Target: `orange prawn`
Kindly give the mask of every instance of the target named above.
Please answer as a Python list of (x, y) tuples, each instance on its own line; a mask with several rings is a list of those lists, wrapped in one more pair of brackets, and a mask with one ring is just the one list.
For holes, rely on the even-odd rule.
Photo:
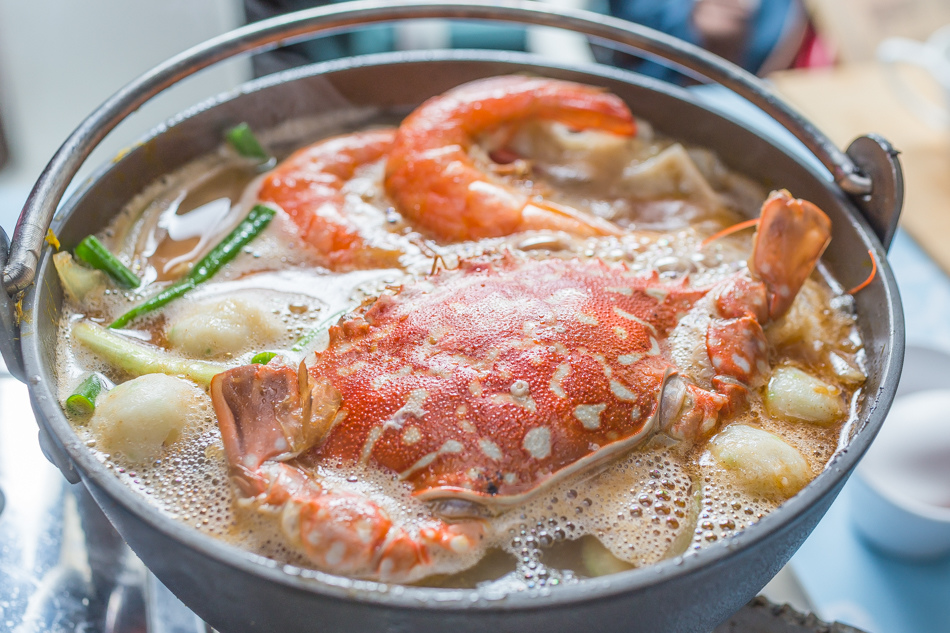
[(416, 226), (443, 240), (456, 241), (502, 236), (525, 230), (559, 230), (580, 236), (618, 235), (622, 232), (610, 222), (582, 211), (540, 199), (493, 180), (475, 164), (468, 152), (481, 135), (534, 120), (556, 121), (578, 130), (594, 129), (626, 136), (636, 134), (636, 122), (622, 99), (598, 88), (565, 81), (521, 76), (503, 76), (471, 82), (428, 100), (405, 119), (398, 129), (386, 165), (385, 186), (398, 211)]
[(394, 129), (379, 129), (329, 138), (298, 151), (278, 165), (263, 182), (258, 193), (259, 201), (275, 203), (292, 218), (299, 228), (301, 238), (323, 255), (327, 266), (334, 270), (371, 267), (386, 267), (395, 265), (399, 252), (369, 246), (355, 224), (347, 216), (344, 209), (345, 199), (344, 186), (355, 174), (359, 168), (384, 158), (390, 150), (395, 133)]

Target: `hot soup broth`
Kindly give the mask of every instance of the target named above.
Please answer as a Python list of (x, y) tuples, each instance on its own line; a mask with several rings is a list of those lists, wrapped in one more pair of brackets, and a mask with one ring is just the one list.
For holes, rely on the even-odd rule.
[[(72, 414), (76, 431), (105, 466), (163, 512), (204, 532), (285, 563), (371, 579), (457, 586), (491, 583), (511, 589), (556, 584), (641, 566), (700, 549), (753, 524), (805, 486), (845, 443), (865, 378), (863, 351), (850, 298), (815, 260), (823, 247), (800, 256), (803, 281), (775, 262), (808, 250), (793, 238), (776, 245), (760, 226), (759, 263), (750, 264), (753, 228), (703, 241), (772, 205), (781, 219), (806, 204), (775, 194), (723, 166), (713, 152), (656, 135), (645, 120), (622, 123), (625, 110), (594, 90), (580, 106), (565, 105), (576, 85), (510, 77), (483, 100), (476, 82), (419, 109), (396, 130), (381, 125), (351, 133), (331, 117), (317, 122), (318, 136), (327, 140), (266, 170), (227, 146), (150, 185), (98, 236), (144, 283), (126, 291), (64, 252), (56, 256), (67, 299), (60, 330), (60, 396), (64, 402), (92, 371), (104, 378), (92, 415)], [(277, 214), (216, 273), (165, 305), (113, 330), (105, 326), (183, 277), (261, 202)], [(544, 83), (534, 94), (555, 104), (545, 110), (519, 92), (521, 80)], [(143, 350), (165, 360), (148, 364), (127, 360)], [(268, 364), (250, 365), (260, 352), (274, 352)], [(276, 131), (261, 136), (265, 146), (278, 147)]]

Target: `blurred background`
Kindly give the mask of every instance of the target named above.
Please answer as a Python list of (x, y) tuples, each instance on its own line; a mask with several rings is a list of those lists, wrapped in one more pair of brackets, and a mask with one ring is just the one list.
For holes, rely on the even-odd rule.
[[(770, 80), (776, 90), (822, 129), (841, 148), (868, 131), (881, 134), (901, 150), (906, 180), (906, 198), (901, 227), (890, 258), (899, 281), (907, 317), (909, 342), (950, 351), (950, 211), (950, 25), (950, 0), (548, 0), (552, 4), (584, 8), (629, 19), (699, 44)], [(101, 102), (136, 76), (184, 49), (250, 21), (315, 4), (307, 0), (0, 0), (0, 225), (11, 234), (25, 198), (41, 170), (63, 140)], [(80, 173), (86, 175), (175, 113), (253, 77), (306, 62), (391, 49), (471, 47), (527, 50), (564, 61), (611, 63), (691, 87), (695, 81), (656, 64), (591, 45), (582, 37), (551, 29), (498, 28), (433, 22), (378, 28), (304, 44), (259, 57), (228, 62), (181, 83), (133, 115), (105, 140)], [(875, 633), (950, 631), (950, 562), (946, 558), (923, 563), (898, 560), (879, 554), (856, 535), (850, 522), (850, 497), (845, 493), (790, 564), (805, 591), (799, 606)], [(736, 98), (733, 106), (740, 110), (752, 107)]]

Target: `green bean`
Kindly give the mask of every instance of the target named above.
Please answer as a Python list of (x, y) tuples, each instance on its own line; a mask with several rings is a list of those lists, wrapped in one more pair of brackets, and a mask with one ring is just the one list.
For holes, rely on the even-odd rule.
[(263, 148), (249, 126), (245, 121), (226, 131), (226, 137), (228, 141), (241, 157), (256, 159), (262, 162), (267, 162), (272, 158)]
[(302, 336), (292, 347), (290, 351), (299, 352), (304, 351), (309, 344), (322, 332), (329, 328), (330, 324), (348, 311), (344, 309), (336, 312), (323, 319), (312, 329)]
[(260, 364), (265, 365), (278, 355), (274, 352), (265, 351), (257, 354), (251, 359), (251, 364)]
[(164, 306), (173, 300), (185, 294), (214, 275), (237, 255), (241, 249), (263, 231), (276, 213), (274, 209), (261, 205), (256, 205), (248, 215), (228, 236), (201, 259), (185, 277), (167, 287), (152, 298), (127, 312), (110, 324), (109, 328), (121, 328), (140, 316)]
[(94, 236), (90, 235), (83, 239), (74, 249), (75, 256), (94, 268), (104, 271), (120, 286), (127, 289), (137, 288), (141, 284), (141, 280), (114, 255)]
[(65, 407), (68, 413), (76, 417), (84, 418), (92, 414), (95, 408), (95, 403), (104, 383), (98, 374), (94, 373), (89, 375), (65, 401)]
[(207, 361), (185, 359), (171, 354), (162, 349), (137, 342), (87, 321), (79, 321), (72, 327), (72, 338), (116, 368), (136, 376), (152, 373), (162, 373), (173, 376), (184, 376), (205, 387), (209, 385), (213, 376), (230, 368), (225, 364)]

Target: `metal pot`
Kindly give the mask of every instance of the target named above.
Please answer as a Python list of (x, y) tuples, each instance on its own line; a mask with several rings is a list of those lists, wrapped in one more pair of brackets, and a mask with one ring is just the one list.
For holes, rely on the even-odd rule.
[[(859, 137), (844, 154), (750, 75), (704, 51), (661, 34), (611, 18), (524, 2), (406, 2), (356, 2), (319, 8), (245, 27), (189, 50), (134, 81), (99, 108), (66, 141), (37, 182), (18, 223), (9, 257), (3, 235), (2, 352), (12, 373), (29, 384), (44, 451), (71, 483), (82, 481), (132, 548), (154, 573), (198, 615), (222, 631), (400, 631), (441, 629), (455, 631), (576, 631), (595, 625), (600, 631), (708, 631), (755, 595), (791, 556), (825, 512), (876, 433), (893, 398), (903, 357), (904, 329), (897, 288), (884, 254), (894, 232), (902, 200), (900, 169), (890, 145), (876, 137)], [(102, 227), (145, 184), (220, 145), (223, 130), (243, 120), (262, 130), (291, 118), (327, 111), (343, 103), (375, 106), (397, 114), (456, 84), (482, 76), (526, 72), (601, 85), (623, 97), (635, 112), (667, 135), (715, 150), (731, 168), (814, 201), (828, 213), (834, 225), (833, 242), (822, 261), (845, 286), (865, 279), (868, 253), (877, 262), (878, 276), (856, 296), (870, 373), (850, 443), (805, 490), (743, 532), (695, 553), (643, 568), (562, 587), (498, 596), (463, 590), (393, 586), (289, 568), (214, 539), (161, 514), (99, 464), (75, 436), (56, 399), (55, 348), (62, 293), (48, 253), (39, 253), (50, 225), (66, 249)], [(603, 66), (563, 67), (526, 54), (461, 51), (397, 53), (347, 59), (269, 76), (198, 106), (161, 127), (130, 152), (101, 170), (52, 217), (65, 189), (91, 150), (123, 117), (173, 82), (225, 58), (355, 26), (401, 19), (434, 17), (478, 19), (563, 27), (662, 57), (730, 88), (765, 110), (797, 136), (825, 168), (784, 151), (731, 116), (701, 103), (689, 91)], [(15, 300), (22, 300), (22, 320), (13, 319)]]

